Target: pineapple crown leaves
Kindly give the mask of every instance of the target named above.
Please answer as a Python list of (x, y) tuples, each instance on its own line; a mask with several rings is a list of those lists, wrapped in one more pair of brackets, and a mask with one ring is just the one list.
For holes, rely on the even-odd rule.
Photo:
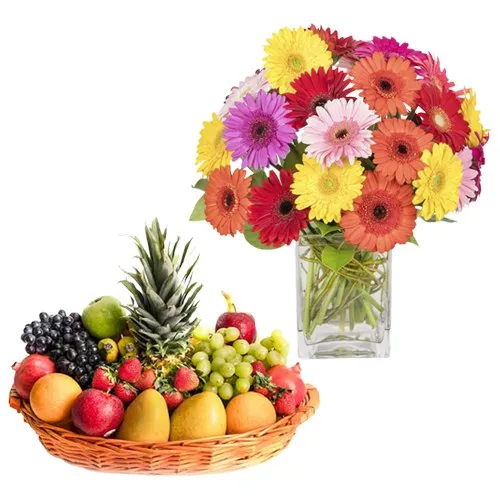
[(186, 260), (191, 244), (191, 239), (181, 251), (179, 238), (172, 244), (166, 244), (167, 231), (162, 229), (156, 217), (151, 225), (145, 227), (146, 239), (146, 248), (138, 237), (132, 237), (138, 251), (138, 259), (143, 269), (134, 268), (132, 272), (125, 272), (130, 279), (121, 282), (132, 295), (132, 305), (126, 308), (131, 313), (129, 318), (134, 335), (144, 348), (149, 342), (158, 343), (167, 338), (169, 342), (185, 340), (199, 321), (193, 317), (198, 305), (196, 298), (203, 285), (193, 282), (193, 271), (199, 257), (186, 269)]

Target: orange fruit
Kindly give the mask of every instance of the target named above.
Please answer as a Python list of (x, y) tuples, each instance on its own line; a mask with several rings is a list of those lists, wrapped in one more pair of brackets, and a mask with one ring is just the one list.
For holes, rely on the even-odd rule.
[(271, 425), (276, 422), (276, 413), (273, 404), (264, 396), (255, 392), (249, 392), (235, 396), (229, 403), (226, 408), (227, 420), (227, 434), (234, 434), (244, 433), (261, 427)]
[(30, 394), (30, 404), (33, 411), (38, 418), (48, 423), (58, 423), (62, 421), (66, 421), (70, 418), (72, 405), (82, 391), (82, 389), (76, 381), (67, 375), (59, 373), (53, 373), (41, 377), (34, 385)]

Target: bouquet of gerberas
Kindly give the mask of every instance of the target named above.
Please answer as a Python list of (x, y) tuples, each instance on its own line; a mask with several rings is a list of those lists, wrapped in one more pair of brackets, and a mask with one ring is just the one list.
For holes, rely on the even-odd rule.
[(283, 29), (269, 39), (265, 48), (264, 67), (231, 91), (219, 113), (204, 123), (198, 147), (198, 170), (206, 176), (195, 185), (205, 191), (194, 210), (192, 220), (207, 220), (222, 236), (243, 232), (247, 241), (261, 248), (276, 248), (300, 239), (309, 248), (303, 258), (310, 268), (306, 272), (302, 325), (309, 338), (317, 326), (331, 320), (348, 321), (353, 332), (357, 323), (366, 323), (374, 328), (385, 307), (372, 295), (383, 286), (388, 252), (398, 243), (416, 242), (414, 235), (417, 217), (427, 221), (449, 221), (447, 215), (476, 200), (481, 190), (480, 179), (488, 133), (481, 124), (474, 90), (454, 87), (437, 58), (385, 37), (366, 42), (339, 37), (336, 31), (312, 26), (308, 29)]

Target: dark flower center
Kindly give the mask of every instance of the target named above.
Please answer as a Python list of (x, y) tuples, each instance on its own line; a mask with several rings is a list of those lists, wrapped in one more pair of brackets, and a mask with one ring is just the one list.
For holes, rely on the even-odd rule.
[(392, 89), (393, 85), (390, 81), (385, 79), (381, 79), (379, 82), (379, 88), (385, 92), (390, 92)]
[(317, 107), (324, 107), (324, 105), (328, 102), (328, 98), (326, 96), (322, 95), (317, 95), (312, 101), (311, 106), (314, 111)]
[(267, 145), (272, 139), (274, 132), (274, 126), (273, 121), (264, 117), (259, 117), (251, 124), (249, 132), (251, 141), (260, 145)]
[(234, 206), (235, 200), (234, 194), (232, 191), (228, 190), (224, 193), (223, 198), (223, 204), (226, 209), (229, 210)]
[(376, 219), (380, 220), (384, 218), (387, 214), (387, 210), (385, 206), (381, 205), (377, 205), (373, 210), (373, 215), (374, 215)]
[(279, 211), (281, 215), (285, 216), (289, 214), (293, 209), (293, 204), (291, 200), (285, 199), (280, 203), (279, 207)]
[(344, 139), (348, 136), (348, 132), (347, 129), (343, 128), (335, 132), (335, 138), (338, 139)]
[(398, 145), (397, 148), (398, 153), (402, 155), (407, 155), (408, 153), (408, 146), (402, 143)]

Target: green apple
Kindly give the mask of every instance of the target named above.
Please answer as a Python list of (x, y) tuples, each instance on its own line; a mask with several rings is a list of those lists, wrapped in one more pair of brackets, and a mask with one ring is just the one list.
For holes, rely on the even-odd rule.
[(94, 337), (98, 339), (102, 339), (117, 336), (124, 332), (126, 328), (126, 324), (125, 313), (119, 300), (110, 296), (103, 296), (91, 302), (85, 309), (82, 316), (83, 323), (88, 332)]

